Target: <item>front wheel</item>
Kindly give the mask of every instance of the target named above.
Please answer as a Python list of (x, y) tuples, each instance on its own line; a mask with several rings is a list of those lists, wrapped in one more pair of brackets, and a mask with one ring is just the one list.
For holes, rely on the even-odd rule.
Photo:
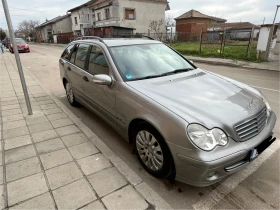
[(68, 100), (71, 105), (75, 107), (79, 105), (77, 101), (76, 102), (74, 94), (73, 92), (71, 83), (69, 83), (67, 82), (65, 86), (66, 94)]
[(158, 132), (157, 130), (150, 125), (146, 123), (141, 123), (137, 125), (137, 127), (133, 135), (134, 149), (139, 160), (145, 169), (152, 175), (161, 178), (165, 178), (169, 177), (174, 174), (174, 165), (172, 157), (168, 147), (163, 138)]

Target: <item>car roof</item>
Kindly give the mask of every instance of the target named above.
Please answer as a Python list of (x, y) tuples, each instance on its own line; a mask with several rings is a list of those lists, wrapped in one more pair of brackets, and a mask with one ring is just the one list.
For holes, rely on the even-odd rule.
[(99, 40), (97, 39), (91, 39), (77, 40), (77, 42), (91, 42), (96, 43), (100, 42), (100, 40), (102, 40), (108, 47), (125, 46), (132, 45), (149, 44), (157, 44), (162, 43), (162, 42), (154, 40), (149, 39), (133, 38), (104, 38)]

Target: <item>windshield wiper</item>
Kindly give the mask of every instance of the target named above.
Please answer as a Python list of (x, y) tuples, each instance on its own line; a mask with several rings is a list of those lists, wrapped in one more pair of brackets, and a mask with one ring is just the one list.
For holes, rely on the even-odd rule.
[(193, 70), (195, 69), (192, 68), (186, 68), (182, 69), (177, 69), (173, 71), (168, 72), (156, 75), (151, 75), (143, 77), (132, 79), (128, 81), (142, 80), (154, 78), (166, 76), (179, 73), (186, 72)]
[(155, 78), (163, 76), (164, 75), (158, 74), (160, 75), (151, 75), (143, 77), (141, 77), (129, 80), (130, 81), (139, 80), (143, 80), (148, 79)]
[(181, 69), (177, 69), (173, 71), (168, 72), (161, 74), (161, 76), (165, 76), (179, 73), (186, 72), (193, 70), (195, 69), (192, 68), (185, 68)]

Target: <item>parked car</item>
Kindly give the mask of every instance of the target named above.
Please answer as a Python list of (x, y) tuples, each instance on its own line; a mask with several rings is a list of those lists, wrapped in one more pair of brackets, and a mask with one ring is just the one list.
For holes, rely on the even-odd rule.
[(147, 39), (102, 39), (95, 36), (91, 39), (79, 40), (74, 41), (67, 46), (59, 61), (60, 73), (69, 103), (74, 106), (81, 104), (89, 108), (106, 121), (128, 141), (132, 143), (137, 156), (140, 162), (149, 173), (157, 177), (173, 177), (182, 182), (197, 186), (208, 186), (247, 166), (275, 141), (272, 133), (276, 120), (276, 116), (262, 93), (247, 85), (219, 75), (198, 68), (191, 62), (170, 47), (158, 41)]
[[(21, 38), (16, 38), (15, 41), (16, 39), (17, 47), (19, 52), (28, 52), (29, 54), (30, 50), (30, 49), (27, 43)], [(9, 51), (12, 53), (14, 53), (14, 50), (12, 44), (10, 44)]]

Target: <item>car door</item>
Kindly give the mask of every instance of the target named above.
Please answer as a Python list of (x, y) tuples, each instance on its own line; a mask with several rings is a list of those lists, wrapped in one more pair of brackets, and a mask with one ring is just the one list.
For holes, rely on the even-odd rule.
[(84, 100), (85, 96), (84, 87), (85, 67), (87, 55), (90, 45), (86, 44), (77, 44), (73, 50), (71, 56), (70, 61), (66, 63), (65, 67), (66, 75), (67, 73), (67, 78), (71, 84), (75, 96), (78, 97), (82, 100)]
[(85, 92), (88, 102), (93, 110), (110, 124), (113, 126), (116, 126), (116, 105), (115, 100), (116, 88), (114, 84), (109, 86), (103, 85), (98, 85), (93, 82), (93, 76), (103, 74), (113, 77), (110, 67), (105, 54), (101, 47), (96, 45), (93, 45), (90, 50), (89, 54), (86, 77), (89, 80), (84, 82)]

